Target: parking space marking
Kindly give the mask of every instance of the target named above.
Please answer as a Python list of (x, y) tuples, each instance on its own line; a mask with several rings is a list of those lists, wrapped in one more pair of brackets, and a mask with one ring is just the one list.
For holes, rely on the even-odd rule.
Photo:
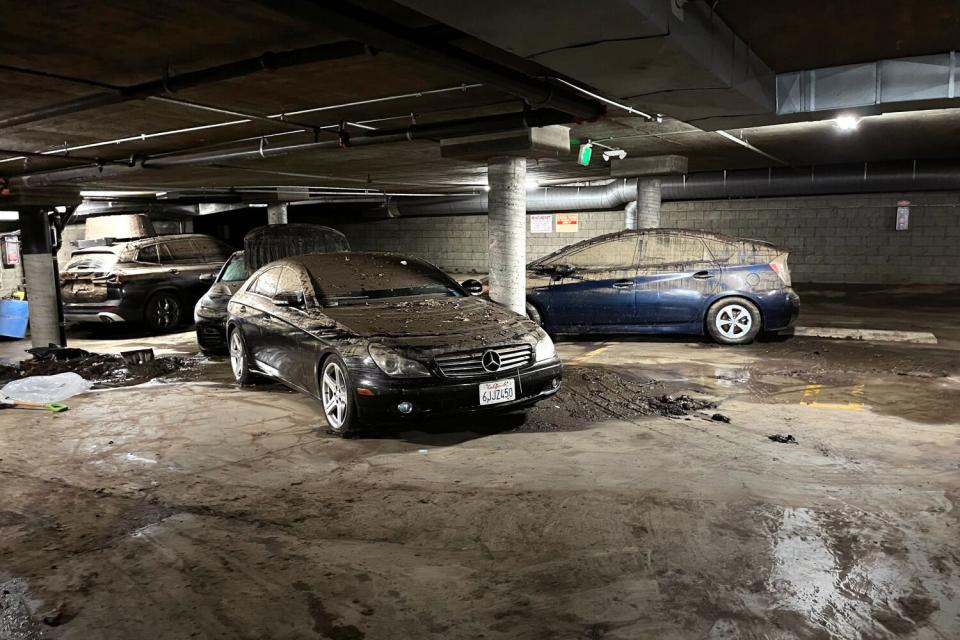
[(816, 399), (819, 397), (823, 387), (818, 384), (807, 384), (801, 396), (800, 404), (822, 408), (848, 410), (862, 410), (865, 406), (862, 400), (864, 393), (864, 384), (855, 385), (850, 392), (850, 396), (858, 400), (844, 403), (828, 402), (820, 402)]
[(611, 346), (608, 342), (593, 350), (580, 355), (569, 361), (567, 364), (571, 366), (579, 366), (603, 352)]

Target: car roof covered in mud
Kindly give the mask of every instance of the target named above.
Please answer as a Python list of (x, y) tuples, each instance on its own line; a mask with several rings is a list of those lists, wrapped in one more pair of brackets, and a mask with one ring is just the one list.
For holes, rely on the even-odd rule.
[(211, 238), (212, 236), (201, 234), (171, 234), (169, 235), (152, 236), (138, 239), (117, 241), (109, 244), (96, 245), (76, 250), (70, 255), (75, 255), (89, 253), (104, 253), (108, 252), (118, 254), (126, 250), (132, 250), (148, 244), (162, 240), (163, 241), (182, 239), (199, 238)]
[(595, 244), (626, 237), (648, 235), (652, 234), (680, 236), (692, 236), (707, 240), (732, 244), (748, 243), (754, 245), (759, 249), (785, 253), (787, 252), (766, 241), (737, 237), (705, 230), (677, 228), (652, 228), (650, 229), (628, 230), (609, 233), (584, 240), (568, 245), (528, 263), (528, 268), (532, 267), (572, 250), (587, 247)]

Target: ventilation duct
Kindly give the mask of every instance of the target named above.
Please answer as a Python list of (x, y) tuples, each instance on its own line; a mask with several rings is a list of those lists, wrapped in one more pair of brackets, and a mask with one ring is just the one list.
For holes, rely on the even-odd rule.
[[(749, 170), (711, 172), (661, 178), (661, 196), (663, 201), (794, 196), (914, 191), (960, 190), (960, 161), (938, 162), (922, 162), (842, 165), (828, 165), (820, 167)], [(627, 203), (637, 200), (637, 178), (615, 180), (605, 185), (585, 187), (543, 187), (527, 191), (527, 213), (567, 211), (604, 211), (623, 210)], [(461, 198), (419, 198), (393, 201), (387, 207), (389, 217), (474, 215), (487, 213), (487, 194)]]

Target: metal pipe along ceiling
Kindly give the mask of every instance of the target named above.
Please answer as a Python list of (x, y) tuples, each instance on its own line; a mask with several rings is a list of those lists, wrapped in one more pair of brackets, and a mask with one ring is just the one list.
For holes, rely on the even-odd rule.
[[(97, 166), (48, 171), (14, 177), (9, 181), (12, 187), (28, 189), (63, 183), (103, 179), (123, 176), (143, 170), (171, 167), (208, 165), (237, 160), (277, 157), (293, 154), (338, 148), (340, 140), (332, 140), (272, 147), (258, 142), (219, 151), (174, 154), (166, 156), (145, 158), (138, 165), (130, 167), (112, 166), (101, 167)], [(379, 129), (350, 137), (348, 146), (364, 146), (425, 139), (432, 140), (441, 138), (519, 130), (530, 127), (540, 127), (568, 122), (568, 114), (550, 109), (536, 110), (387, 129)]]
[[(910, 191), (960, 190), (960, 162), (931, 162), (916, 162), (876, 164), (832, 165), (802, 169), (769, 169), (710, 172), (662, 178), (661, 195), (663, 201), (816, 195)], [(527, 196), (527, 212), (566, 211), (616, 211), (637, 198), (637, 178), (615, 180), (605, 185), (586, 187), (546, 187), (529, 190)], [(467, 198), (398, 200), (390, 203), (388, 212), (391, 217), (476, 215), (487, 213), (487, 194)]]

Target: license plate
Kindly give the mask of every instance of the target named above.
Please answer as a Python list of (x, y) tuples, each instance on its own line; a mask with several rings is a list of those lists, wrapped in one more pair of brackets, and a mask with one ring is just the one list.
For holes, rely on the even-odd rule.
[(509, 402), (515, 399), (515, 379), (506, 379), (492, 382), (482, 383), (479, 386), (479, 400), (481, 406), (490, 405)]

